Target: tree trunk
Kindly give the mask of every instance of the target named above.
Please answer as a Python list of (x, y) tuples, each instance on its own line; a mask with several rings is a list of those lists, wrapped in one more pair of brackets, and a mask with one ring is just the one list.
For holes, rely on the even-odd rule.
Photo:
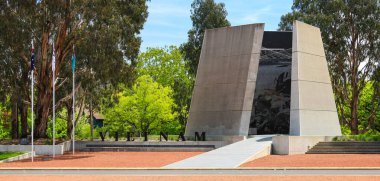
[(21, 129), (22, 133), (21, 134), (23, 138), (27, 137), (28, 133), (27, 115), (28, 111), (28, 104), (24, 103), (20, 103), (19, 105), (21, 121)]
[(47, 128), (48, 119), (50, 110), (51, 100), (52, 102), (51, 95), (51, 90), (39, 90), (42, 92), (46, 92), (46, 94), (39, 94), (38, 98), (37, 107), (36, 117), (35, 121), (36, 125), (34, 134), (36, 138), (46, 138), (47, 136), (46, 132)]
[(51, 61), (48, 61), (48, 49), (50, 45), (49, 42), (49, 35), (51, 28), (51, 23), (47, 22), (45, 23), (42, 29), (40, 53), (40, 59), (36, 61), (38, 61), (40, 65), (36, 76), (38, 84), (37, 85), (38, 97), (37, 101), (36, 120), (35, 118), (36, 125), (34, 134), (36, 138), (46, 138), (47, 136), (46, 132), (47, 128), (48, 119), (50, 106), (52, 101), (52, 78), (51, 65)]
[(18, 137), (18, 113), (17, 96), (14, 92), (11, 99), (12, 110), (11, 108), (11, 119), (12, 129), (11, 131), (12, 139), (17, 139)]
[(351, 106), (351, 133), (352, 135), (356, 135), (359, 134), (358, 125), (358, 114), (357, 116), (358, 110), (358, 98), (357, 93), (355, 93), (356, 91), (355, 90), (352, 97)]
[(69, 101), (65, 103), (65, 106), (67, 110), (67, 137), (70, 138), (71, 138), (72, 124), (72, 107), (71, 103), (70, 105), (71, 101)]

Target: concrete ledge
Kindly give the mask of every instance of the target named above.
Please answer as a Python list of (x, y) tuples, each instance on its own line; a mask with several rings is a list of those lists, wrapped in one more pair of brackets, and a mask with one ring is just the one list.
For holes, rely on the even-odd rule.
[(27, 152), (29, 153), (24, 153), (24, 154), (9, 158), (8, 159), (0, 160), (0, 163), (4, 163), (16, 161), (30, 158), (32, 156), (31, 152)]
[[(14, 151), (29, 152), (31, 151), (31, 145), (0, 145), (0, 152)], [(36, 155), (52, 155), (53, 151), (53, 146), (51, 145), (34, 145), (35, 156)], [(62, 154), (66, 151), (69, 151), (70, 149), (71, 143), (70, 145), (69, 141), (67, 141), (60, 144), (56, 145), (55, 146), (55, 154), (58, 155), (64, 155)]]
[[(140, 141), (130, 141), (128, 142), (124, 140), (125, 141), (76, 141), (75, 144), (75, 150), (81, 150), (86, 151), (87, 147), (87, 145), (111, 145), (115, 146), (118, 145), (122, 146), (125, 145), (136, 145), (136, 146), (140, 145), (144, 147), (144, 145), (169, 145), (167, 146), (174, 145), (214, 145), (215, 148), (219, 148), (227, 144), (227, 142), (223, 141), (160, 141), (162, 142), (156, 141), (144, 141), (146, 142)], [(139, 151), (147, 150), (148, 148), (143, 148)], [(174, 149), (164, 148), (168, 151), (169, 151)], [(149, 148), (148, 150), (151, 149), (153, 148)]]
[(324, 141), (331, 141), (333, 138), (333, 136), (296, 136), (280, 135), (282, 136), (277, 136), (273, 137), (272, 148), (272, 153), (276, 155), (287, 155), (300, 154), (304, 154), (311, 148), (319, 142)]

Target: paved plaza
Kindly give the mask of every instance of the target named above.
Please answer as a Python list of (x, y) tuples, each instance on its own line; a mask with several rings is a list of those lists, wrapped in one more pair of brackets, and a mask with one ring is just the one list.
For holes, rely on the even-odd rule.
[(57, 167), (61, 168), (66, 167), (73, 167), (77, 168), (90, 167), (92, 168), (97, 167), (97, 168), (102, 167), (126, 167), (130, 168), (135, 167), (161, 167), (199, 154), (203, 152), (77, 152), (73, 156), (71, 152), (68, 152), (62, 156), (56, 156), (52, 161), (50, 157), (42, 156), (36, 157), (34, 162), (32, 163), (30, 159), (15, 162), (7, 163), (0, 163), (0, 167), (36, 167), (34, 168), (43, 167), (45, 168), (50, 167)]
[(241, 165), (241, 167), (315, 167), (336, 167), (340, 168), (345, 167), (375, 167), (380, 168), (380, 154), (301, 154), (297, 155), (271, 155), (263, 157)]
[[(53, 160), (49, 160), (49, 157), (37, 157), (33, 163), (29, 160), (25, 160), (9, 163), (0, 163), (0, 180), (37, 180), (41, 181), (46, 180), (72, 180), (70, 181), (83, 180), (152, 180), (156, 181), (165, 180), (217, 180), (221, 181), (228, 180), (290, 180), (294, 181), (301, 180), (345, 180), (380, 180), (379, 174), (380, 170), (374, 167), (380, 168), (380, 154), (351, 154), (319, 155), (315, 154), (297, 155), (274, 155), (268, 156), (243, 164), (240, 168), (230, 169), (162, 169), (159, 168), (177, 161), (201, 154), (201, 152), (78, 152), (73, 156), (70, 152), (62, 156), (58, 156)], [(349, 169), (347, 167), (357, 167)]]

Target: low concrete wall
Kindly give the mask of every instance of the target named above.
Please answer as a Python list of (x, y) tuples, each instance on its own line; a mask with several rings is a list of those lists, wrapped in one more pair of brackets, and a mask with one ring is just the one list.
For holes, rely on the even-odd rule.
[[(224, 141), (160, 141), (162, 142), (156, 141), (145, 141), (147, 142), (139, 141), (129, 141), (131, 142), (123, 141), (76, 141), (75, 144), (75, 150), (83, 150), (88, 144), (95, 145), (97, 144), (102, 145), (214, 145), (216, 149), (226, 145), (228, 143)], [(69, 142), (69, 143), (71, 148), (71, 145)]]
[[(31, 152), (31, 145), (0, 145), (0, 152), (13, 151)], [(52, 155), (53, 151), (53, 146), (51, 145), (34, 145), (34, 150), (36, 155)], [(61, 155), (66, 151), (68, 151), (72, 149), (70, 147), (71, 145), (69, 141), (65, 141), (67, 142), (64, 142), (54, 146), (55, 147), (54, 151), (56, 155)]]
[(26, 159), (31, 157), (32, 156), (31, 152), (29, 152), (27, 153), (13, 157), (7, 159), (1, 160), (0, 159), (0, 163), (4, 163), (16, 161)]
[(272, 154), (281, 155), (303, 154), (305, 154), (308, 150), (319, 142), (324, 141), (330, 141), (334, 138), (330, 136), (294, 136), (280, 135), (282, 136), (277, 136), (273, 137), (272, 148)]
[(63, 149), (62, 147), (63, 151), (64, 152), (71, 151), (72, 149), (71, 144), (72, 146), (72, 142), (70, 141), (65, 141), (65, 142), (58, 144), (61, 145), (62, 145)]

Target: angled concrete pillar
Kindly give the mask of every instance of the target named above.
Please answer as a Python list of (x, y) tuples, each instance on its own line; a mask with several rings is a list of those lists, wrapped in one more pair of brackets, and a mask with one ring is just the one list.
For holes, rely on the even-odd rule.
[(304, 136), (311, 135), (321, 135), (330, 136), (341, 135), (341, 132), (336, 107), (330, 79), (325, 55), (321, 36), (319, 28), (297, 21), (295, 21), (293, 27), (292, 63), (291, 103), (290, 116), (290, 135)]
[(207, 138), (213, 137), (234, 136), (247, 136), (248, 132), (252, 107), (253, 96), (255, 88), (257, 72), (263, 35), (264, 24), (252, 24), (247, 25), (206, 30), (201, 53), (191, 104), (188, 122), (186, 128), (185, 136), (194, 136), (194, 132), (206, 132)]

